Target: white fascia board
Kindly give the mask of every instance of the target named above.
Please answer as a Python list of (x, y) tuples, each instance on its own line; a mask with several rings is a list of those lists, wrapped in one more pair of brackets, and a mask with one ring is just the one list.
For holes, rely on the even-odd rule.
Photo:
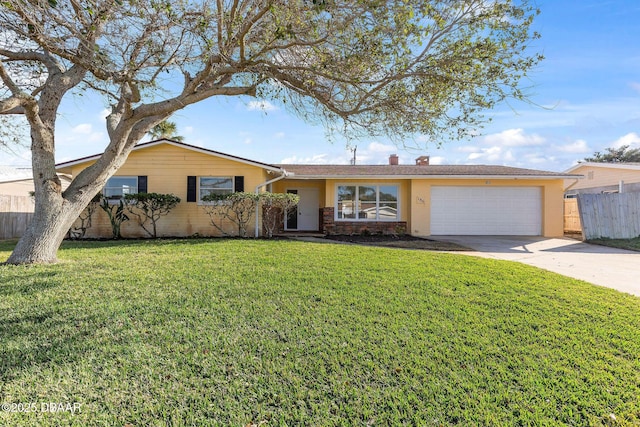
[(540, 176), (536, 175), (513, 175), (509, 176), (501, 175), (297, 175), (291, 178), (302, 180), (315, 180), (319, 179), (340, 180), (348, 179), (371, 180), (378, 179), (393, 180), (410, 179), (414, 180), (419, 179), (427, 180), (436, 179), (446, 179), (453, 180), (468, 179), (513, 180), (545, 180), (568, 179), (582, 179), (583, 175), (566, 175), (550, 176), (544, 175)]
[(630, 170), (640, 170), (640, 164), (636, 163), (631, 164), (627, 163), (616, 163), (594, 162), (585, 162), (583, 163), (579, 163), (573, 166), (565, 171), (566, 173), (570, 173), (580, 168), (585, 166), (589, 167), (602, 168), (625, 169)]
[[(135, 151), (162, 144), (167, 144), (204, 154), (258, 167), (274, 172), (281, 173), (282, 169), (268, 164), (254, 161), (203, 148), (168, 140), (159, 140), (140, 144), (133, 148), (132, 151)], [(56, 169), (61, 169), (70, 167), (89, 162), (98, 160), (103, 153), (99, 154), (61, 163), (56, 165)]]

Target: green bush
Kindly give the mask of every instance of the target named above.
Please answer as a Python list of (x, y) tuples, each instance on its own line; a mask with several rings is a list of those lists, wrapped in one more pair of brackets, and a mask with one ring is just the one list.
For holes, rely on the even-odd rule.
[(115, 205), (110, 203), (110, 199), (103, 196), (100, 203), (100, 207), (107, 215), (109, 219), (112, 230), (112, 236), (114, 239), (118, 239), (122, 238), (121, 231), (121, 227), (122, 223), (129, 220), (129, 218), (126, 214), (124, 204), (122, 200), (119, 201), (119, 204)]
[[(181, 200), (179, 197), (172, 194), (146, 193), (139, 193), (135, 194), (129, 194), (125, 195), (126, 209), (136, 217), (140, 226), (153, 238), (157, 238), (157, 223), (161, 216), (167, 215)], [(150, 222), (150, 226), (146, 224)]]
[(225, 236), (234, 236), (234, 232), (227, 230), (225, 220), (229, 221), (237, 226), (237, 236), (243, 237), (247, 237), (247, 229), (250, 222), (254, 215), (259, 198), (258, 194), (246, 192), (238, 192), (229, 194), (209, 194), (202, 197), (202, 202), (209, 203), (203, 206), (204, 211), (210, 218), (210, 223)]
[(87, 229), (92, 226), (92, 218), (102, 199), (102, 194), (98, 193), (89, 203), (85, 209), (81, 213), (76, 221), (70, 228), (68, 232), (68, 238), (73, 240), (77, 239), (81, 239), (85, 236)]
[(262, 212), (263, 216), (262, 220), (263, 224), (263, 232), (266, 237), (271, 238), (278, 226), (284, 218), (284, 213), (289, 211), (295, 207), (299, 202), (299, 195), (288, 193), (272, 193), (266, 192), (260, 194), (259, 198), (262, 206)]

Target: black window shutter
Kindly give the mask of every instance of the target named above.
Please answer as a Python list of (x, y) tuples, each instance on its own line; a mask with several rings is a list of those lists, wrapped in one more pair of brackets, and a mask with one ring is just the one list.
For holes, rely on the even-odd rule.
[(244, 192), (244, 176), (235, 176), (234, 179), (234, 191), (237, 192)]
[(197, 191), (196, 176), (188, 176), (187, 179), (187, 202), (196, 202), (197, 200)]
[(138, 176), (138, 193), (148, 193), (148, 181), (147, 176)]

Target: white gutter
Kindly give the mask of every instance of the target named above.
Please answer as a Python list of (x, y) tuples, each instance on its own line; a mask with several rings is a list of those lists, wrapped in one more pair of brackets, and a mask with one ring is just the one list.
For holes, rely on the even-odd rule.
[(472, 179), (495, 180), (544, 180), (567, 179), (581, 179), (582, 175), (559, 175), (555, 176), (551, 175), (296, 175), (296, 179), (303, 180), (315, 180), (319, 179), (336, 180), (350, 180), (354, 179), (365, 180), (379, 179), (390, 180), (416, 179), (427, 180), (440, 179), (453, 180)]
[[(289, 173), (284, 169), (280, 169), (282, 170), (282, 174), (276, 178), (272, 179), (260, 184), (255, 187), (255, 194), (259, 194), (261, 188), (288, 177), (293, 175), (293, 173)], [(255, 224), (255, 238), (259, 238), (259, 214), (258, 216), (259, 201), (256, 201)]]

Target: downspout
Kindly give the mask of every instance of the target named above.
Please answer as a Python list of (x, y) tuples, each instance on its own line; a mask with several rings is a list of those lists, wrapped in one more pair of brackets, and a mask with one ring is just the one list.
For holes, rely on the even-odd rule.
[(577, 184), (578, 184), (579, 180), (583, 178), (582, 177), (580, 178), (574, 178), (574, 182), (565, 188), (564, 189), (564, 193), (565, 193), (570, 189)]
[[(288, 172), (285, 169), (281, 169), (282, 173), (281, 175), (275, 178), (260, 184), (255, 187), (255, 193), (258, 194), (260, 193), (260, 188), (264, 187), (292, 175), (292, 174)], [(259, 205), (259, 201), (260, 200), (256, 201), (255, 224), (255, 238), (259, 238), (259, 218), (258, 211)]]

